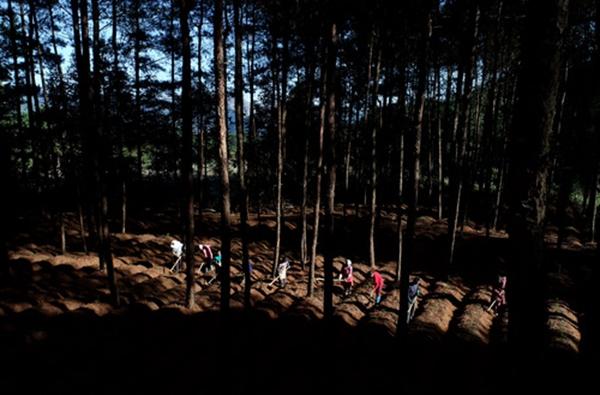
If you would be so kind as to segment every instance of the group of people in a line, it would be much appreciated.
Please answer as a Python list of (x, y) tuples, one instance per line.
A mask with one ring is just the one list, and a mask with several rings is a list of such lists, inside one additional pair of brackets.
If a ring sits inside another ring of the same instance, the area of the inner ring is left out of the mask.
[[(383, 276), (376, 269), (372, 268), (370, 271), (370, 276), (372, 283), (372, 287), (370, 293), (370, 298), (374, 300), (374, 305), (377, 306), (381, 305), (385, 282)], [(338, 279), (342, 284), (343, 288), (343, 294), (345, 297), (351, 295), (354, 282), (354, 273), (351, 259), (346, 259), (345, 264), (340, 271)], [(414, 277), (410, 282), (408, 289), (408, 311), (407, 322), (411, 320), (414, 315), (418, 298), (420, 294), (419, 287), (420, 280), (418, 277)]]
[[(209, 244), (199, 244), (198, 248), (202, 256), (202, 262), (197, 271), (198, 274), (215, 272), (213, 276), (209, 281), (209, 284), (219, 277), (222, 264), (222, 259), (220, 251), (214, 254)], [(492, 300), (487, 311), (492, 311), (496, 316), (506, 305), (506, 283), (507, 279), (505, 275), (499, 275), (492, 292)], [(409, 281), (407, 298), (408, 304), (407, 323), (411, 321), (415, 314), (420, 293), (420, 278), (416, 276)], [(354, 284), (354, 273), (352, 261), (347, 259), (341, 269), (337, 280), (342, 283), (343, 293), (344, 298), (351, 295)], [(383, 276), (375, 268), (371, 268), (370, 275), (372, 286), (370, 293), (370, 298), (374, 300), (374, 306), (378, 306), (381, 304), (385, 283)], [(279, 287), (284, 288), (288, 282), (287, 277), (288, 271), (291, 267), (291, 263), (288, 257), (284, 256), (282, 260), (277, 266), (276, 275), (269, 285), (273, 285), (277, 281)], [(170, 270), (180, 270), (182, 265), (181, 261), (185, 251), (184, 244), (177, 240), (173, 240), (171, 243), (172, 252), (176, 259), (175, 263)], [(250, 263), (250, 271), (253, 267)]]
[[(219, 277), (222, 263), (222, 259), (221, 252), (217, 250), (216, 255), (208, 244), (198, 244), (198, 249), (200, 252), (202, 259), (200, 266), (197, 271), (197, 274), (215, 272), (209, 283), (210, 283)], [(185, 253), (185, 245), (178, 240), (174, 239), (170, 245), (173, 254), (176, 259), (175, 264), (171, 267), (171, 271), (179, 271), (183, 268), (182, 260)]]

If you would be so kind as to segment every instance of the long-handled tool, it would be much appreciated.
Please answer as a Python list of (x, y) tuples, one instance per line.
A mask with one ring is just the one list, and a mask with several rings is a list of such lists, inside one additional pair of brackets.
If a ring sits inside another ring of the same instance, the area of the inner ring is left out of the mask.
[(205, 262), (202, 262), (196, 273), (198, 276), (201, 272), (201, 271), (205, 264)]
[(210, 285), (216, 278), (217, 280), (218, 274), (219, 273), (217, 273), (208, 281), (208, 285)]
[(409, 323), (413, 318), (416, 311), (416, 307), (417, 303), (416, 298), (410, 305), (408, 311), (407, 323)]
[[(315, 281), (324, 281), (324, 277), (315, 277)], [(334, 282), (340, 282), (344, 280), (338, 278), (334, 278), (333, 281)]]
[(183, 256), (179, 256), (174, 264), (171, 268), (170, 271), (173, 272), (176, 267), (179, 267), (181, 261)]

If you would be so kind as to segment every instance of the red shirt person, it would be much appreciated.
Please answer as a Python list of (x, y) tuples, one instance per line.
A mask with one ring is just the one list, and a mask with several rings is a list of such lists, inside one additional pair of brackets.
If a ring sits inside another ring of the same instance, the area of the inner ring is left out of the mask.
[(376, 299), (375, 304), (377, 305), (380, 303), (382, 295), (384, 284), (384, 280), (380, 273), (376, 270), (372, 270), (371, 275), (372, 278), (374, 282), (374, 287), (371, 293), (376, 295)]

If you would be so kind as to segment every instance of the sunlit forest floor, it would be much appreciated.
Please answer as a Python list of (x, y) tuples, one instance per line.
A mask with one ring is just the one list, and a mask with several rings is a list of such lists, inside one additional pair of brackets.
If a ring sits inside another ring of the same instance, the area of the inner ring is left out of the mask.
[[(20, 217), (18, 234), (11, 247), (9, 276), (0, 277), (0, 351), (5, 367), (0, 375), (1, 393), (24, 393), (31, 389), (65, 393), (131, 393), (184, 391), (228, 393), (306, 393), (327, 390), (333, 393), (419, 392), (503, 393), (516, 384), (507, 350), (508, 313), (495, 317), (489, 310), (497, 258), (506, 254), (507, 234), (492, 232), (490, 237), (474, 223), (467, 224), (458, 247), (457, 263), (449, 275), (443, 274), (447, 224), (428, 216), (418, 217), (416, 274), (422, 279), (419, 306), (411, 325), (409, 345), (399, 349), (394, 337), (398, 318), (398, 284), (394, 283), (397, 251), (396, 214), (382, 209), (376, 237), (381, 271), (387, 283), (382, 305), (376, 308), (369, 294), (366, 226), (369, 215), (338, 207), (336, 222), (336, 271), (348, 257), (354, 261), (355, 285), (352, 295), (344, 298), (338, 282), (334, 297), (335, 319), (331, 327), (322, 322), (322, 282), (317, 282), (316, 297), (306, 298), (308, 268), (303, 272), (299, 262), (299, 209), (287, 209), (282, 252), (293, 260), (287, 287), (270, 286), (275, 222), (273, 213), (251, 214), (251, 259), (254, 264), (252, 298), (255, 310), (244, 315), (240, 239), (235, 235), (232, 254), (232, 322), (222, 323), (219, 313), (220, 284), (216, 281), (208, 285), (206, 275), (196, 278), (196, 307), (191, 311), (184, 308), (185, 274), (169, 272), (173, 259), (169, 245), (179, 227), (177, 211), (149, 209), (135, 214), (128, 223), (129, 233), (113, 235), (114, 262), (123, 306), (112, 308), (104, 272), (99, 271), (97, 256), (83, 254), (75, 214), (68, 215), (68, 252), (64, 256), (57, 247), (55, 225), (34, 215)], [(529, 377), (534, 388), (548, 392), (575, 392), (590, 382), (591, 363), (594, 358), (590, 321), (595, 308), (592, 269), (595, 262), (595, 246), (583, 244), (572, 228), (562, 249), (548, 247), (545, 281), (545, 310), (544, 350)], [(219, 213), (205, 211), (197, 225), (198, 242), (207, 242), (219, 248)], [(549, 247), (556, 238), (555, 229), (548, 228), (547, 240)], [(318, 258), (317, 278), (322, 277), (322, 258)]]

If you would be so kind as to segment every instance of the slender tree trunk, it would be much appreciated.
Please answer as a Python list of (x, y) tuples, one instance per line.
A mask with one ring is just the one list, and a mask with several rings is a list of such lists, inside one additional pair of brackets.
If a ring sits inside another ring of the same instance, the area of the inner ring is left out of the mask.
[[(594, 171), (592, 187), (591, 206), (591, 224), (590, 241), (594, 242), (596, 239), (596, 223), (598, 207), (596, 203), (598, 190), (598, 182), (600, 174), (598, 159), (594, 160)], [(596, 28), (595, 31), (596, 51), (594, 61), (596, 65), (600, 65), (600, 0), (595, 0), (596, 11), (595, 24)], [(594, 128), (596, 133), (596, 148), (600, 147), (600, 140), (597, 135), (600, 131), (600, 115), (598, 112), (598, 102), (596, 102), (596, 112), (594, 122)], [(566, 93), (566, 88), (561, 98), (560, 109), (560, 113), (558, 127), (560, 131), (564, 109), (564, 105)], [(596, 76), (596, 87), (600, 86), (600, 77)], [(568, 75), (568, 63), (565, 70), (565, 82)]]
[[(334, 212), (336, 177), (335, 133), (336, 131), (336, 117), (335, 76), (337, 49), (337, 36), (336, 23), (332, 21), (330, 27), (328, 42), (326, 85), (327, 83), (327, 104), (328, 138), (327, 162), (328, 176), (327, 199), (325, 212), (326, 234), (326, 246), (324, 260), (324, 316), (327, 320), (333, 316), (333, 273), (334, 243), (335, 239), (334, 232)], [(333, 18), (333, 14), (329, 16)]]
[(134, 0), (133, 2), (134, 12), (133, 10), (134, 24), (134, 86), (135, 92), (134, 99), (135, 103), (134, 118), (136, 133), (137, 174), (139, 182), (142, 183), (143, 171), (141, 135), (143, 129), (141, 123), (141, 88), (140, 83), (141, 61), (141, 37), (140, 21), (141, 15), (140, 4), (140, 0)]
[(126, 233), (127, 213), (127, 166), (125, 160), (125, 137), (122, 131), (119, 113), (121, 109), (120, 103), (121, 91), (121, 81), (119, 73), (119, 58), (118, 35), (118, 7), (117, 0), (112, 0), (111, 5), (112, 31), (111, 40), (112, 54), (113, 52), (112, 66), (113, 80), (110, 85), (112, 90), (111, 100), (112, 102), (112, 125), (119, 138), (119, 153), (118, 157), (119, 163), (119, 176), (121, 185), (120, 192), (121, 204), (120, 208), (121, 232), (122, 234)]
[(427, 116), (426, 115), (427, 123), (426, 145), (427, 151), (426, 150), (427, 166), (427, 204), (430, 205), (433, 201), (433, 180), (434, 168), (433, 157), (435, 150), (435, 141), (433, 135), (433, 128), (434, 100), (431, 99), (436, 89), (435, 82), (435, 76), (432, 81), (428, 81), (427, 91), (430, 97), (429, 101), (426, 106)]
[[(169, 29), (170, 53), (170, 73), (171, 107), (171, 112), (170, 116), (171, 120), (171, 141), (175, 142), (177, 138), (177, 120), (176, 87), (175, 69), (176, 67), (175, 26), (174, 28), (176, 14), (175, 5), (175, 0), (171, 0), (171, 6), (169, 18)], [(173, 181), (175, 181), (177, 176), (177, 159), (172, 160), (168, 160), (168, 169), (172, 174)], [(177, 144), (172, 143), (173, 149), (176, 153), (177, 148)], [(186, 2), (184, 0), (181, 5)]]
[(226, 314), (229, 312), (230, 292), (230, 260), (231, 238), (230, 199), (230, 191), (228, 161), (226, 100), (225, 89), (226, 80), (225, 79), (226, 74), (224, 60), (223, 25), (222, 17), (223, 11), (223, 0), (215, 0), (214, 33), (214, 51), (215, 71), (216, 103), (218, 134), (219, 169), (221, 181), (221, 247), (222, 257), (221, 280), (221, 311)]
[(410, 136), (410, 140), (407, 146), (407, 158), (410, 167), (408, 181), (408, 211), (406, 231), (403, 242), (403, 253), (402, 266), (400, 270), (400, 310), (397, 327), (398, 334), (403, 338), (407, 333), (407, 324), (406, 320), (408, 309), (408, 300), (403, 296), (408, 294), (409, 275), (414, 259), (415, 228), (417, 215), (417, 208), (419, 191), (420, 169), (421, 139), (428, 70), (427, 60), (432, 32), (432, 19), (431, 12), (433, 7), (430, 1), (426, 1), (424, 5), (424, 11), (419, 49), (416, 100), (414, 110), (414, 131)]
[[(34, 152), (36, 149), (35, 144), (36, 140), (35, 137), (31, 137), (34, 135), (36, 115), (34, 109), (33, 98), (35, 90), (35, 81), (32, 77), (30, 58), (30, 38), (27, 36), (25, 26), (25, 16), (23, 4), (25, 2), (18, 2), (19, 8), (21, 37), (21, 46), (23, 46), (23, 60), (25, 80), (25, 90), (27, 109), (27, 132), (26, 137), (23, 142), (23, 146), (29, 144)], [(31, 157), (32, 161), (31, 168), (33, 176), (39, 174), (39, 169), (36, 168), (38, 162), (33, 151)], [(27, 142), (27, 138), (31, 138), (31, 142)]]
[(245, 174), (244, 146), (243, 93), (242, 60), (242, 32), (240, 12), (240, 0), (234, 0), (234, 17), (235, 39), (235, 117), (237, 140), (237, 154), (241, 201), (240, 213), (241, 221), (242, 254), (242, 264), (244, 272), (245, 286), (244, 299), (245, 307), (250, 309), (250, 299), (251, 281), (249, 261), (248, 240), (248, 195)]
[[(252, 190), (256, 188), (257, 171), (255, 170), (258, 166), (257, 162), (258, 158), (256, 144), (257, 136), (257, 132), (254, 101), (255, 88), (254, 77), (254, 56), (256, 36), (256, 32), (253, 30), (250, 42), (248, 43), (249, 47), (247, 50), (249, 59), (248, 62), (248, 76), (249, 98), (249, 118), (248, 122), (249, 130), (249, 145), (248, 178), (249, 200), (253, 201), (254, 206), (260, 220), (259, 197), (258, 192)], [(256, 7), (253, 7), (252, 18), (252, 24), (256, 25)]]
[(442, 127), (441, 110), (440, 112), (441, 104), (441, 83), (440, 79), (441, 65), (438, 64), (435, 75), (436, 83), (436, 130), (435, 143), (436, 145), (437, 183), (437, 217), (440, 222), (443, 217), (443, 187), (444, 183), (443, 170), (443, 144)]
[(301, 244), (300, 248), (301, 254), (301, 260), (302, 270), (305, 270), (305, 265), (308, 259), (307, 232), (307, 214), (308, 192), (308, 168), (310, 143), (310, 131), (312, 123), (312, 104), (314, 72), (314, 63), (310, 57), (307, 57), (306, 76), (307, 84), (305, 106), (305, 121), (304, 125), (305, 131), (305, 140), (303, 162), (301, 217)]
[[(510, 122), (512, 122), (511, 117), (506, 117), (506, 115), (503, 123), (504, 137), (502, 150), (501, 163), (498, 170), (498, 178), (494, 213), (492, 225), (492, 230), (497, 230), (501, 209), (501, 203), (504, 195), (505, 179), (507, 173), (510, 167), (510, 162), (506, 159), (508, 150), (509, 133), (508, 133)], [(515, 108), (517, 81), (515, 78), (511, 83), (513, 85), (506, 89), (508, 92), (506, 101), (508, 102), (507, 107), (510, 108)]]
[[(92, 0), (93, 40), (94, 61), (93, 66), (93, 80), (90, 82), (90, 58), (88, 24), (88, 12), (87, 1), (71, 0), (75, 46), (75, 54), (78, 73), (79, 91), (82, 124), (87, 132), (85, 136), (86, 144), (92, 163), (91, 167), (96, 189), (99, 235), (99, 258), (106, 263), (109, 287), (113, 304), (118, 306), (120, 301), (113, 265), (109, 231), (107, 222), (108, 204), (103, 174), (103, 155), (105, 151), (102, 142), (102, 124), (98, 118), (101, 113), (99, 88), (100, 84), (100, 68), (99, 17), (98, 0)], [(81, 32), (79, 28), (79, 12), (81, 16)]]
[[(496, 192), (494, 204), (494, 209), (492, 223), (492, 230), (496, 231), (498, 228), (502, 198), (504, 193), (504, 185), (505, 187), (504, 179), (507, 172), (507, 168), (508, 166), (505, 159), (503, 158), (499, 167), (498, 172), (498, 179), (496, 185)], [(507, 143), (505, 141), (503, 152), (506, 152)]]
[(312, 297), (314, 293), (314, 283), (316, 267), (317, 246), (318, 242), (320, 216), (321, 194), (321, 181), (323, 170), (323, 154), (324, 134), (327, 99), (327, 71), (321, 68), (321, 97), (319, 117), (318, 151), (318, 156), (315, 183), (315, 201), (314, 208), (313, 237), (311, 247), (311, 255), (309, 272), (308, 297)]
[[(371, 267), (374, 268), (376, 264), (375, 245), (375, 229), (377, 214), (377, 133), (378, 127), (377, 123), (373, 123), (371, 130), (371, 158), (370, 203), (369, 241), (369, 262)], [(377, 54), (377, 58), (375, 64), (375, 74), (373, 82), (373, 95), (371, 102), (372, 111), (375, 112), (377, 105), (377, 101), (382, 51), (380, 44), (378, 43), (379, 48)]]
[[(98, 139), (98, 134), (100, 123), (98, 116), (101, 112), (99, 107), (100, 101), (100, 91), (95, 89), (100, 87), (100, 78), (99, 63), (95, 63), (96, 55), (100, 51), (96, 28), (96, 23), (92, 28), (92, 49), (94, 57), (93, 72), (87, 91), (89, 105), (90, 135), (89, 155), (91, 162), (92, 179), (94, 183), (94, 187), (90, 188), (95, 194), (96, 203), (95, 206), (96, 219), (95, 228), (97, 231), (97, 249), (99, 257), (99, 265), (101, 270), (106, 270), (107, 260), (104, 249), (105, 243), (105, 237), (103, 225), (104, 220), (102, 208), (102, 177), (100, 165), (100, 158), (103, 153), (102, 141)], [(81, 37), (83, 57), (86, 69), (89, 69), (90, 59), (88, 24), (88, 0), (80, 1), (81, 27)], [(98, 5), (92, 2), (92, 18), (95, 22), (95, 11)]]
[(203, 218), (202, 213), (203, 208), (207, 206), (205, 201), (204, 201), (207, 196), (206, 189), (206, 178), (207, 176), (205, 166), (206, 159), (205, 155), (206, 145), (205, 139), (204, 110), (203, 75), (202, 58), (202, 32), (204, 21), (204, 10), (203, 3), (200, 1), (200, 18), (198, 26), (197, 41), (197, 48), (198, 85), (199, 103), (200, 113), (198, 117), (198, 191), (199, 218), (201, 222)]
[(277, 193), (276, 208), (276, 237), (272, 275), (275, 276), (280, 257), (281, 243), (281, 234), (282, 224), (285, 222), (283, 210), (282, 182), (284, 167), (286, 127), (287, 109), (287, 95), (288, 73), (287, 57), (288, 41), (288, 33), (285, 33), (283, 48), (283, 52), (281, 58), (281, 78), (280, 99), (278, 105), (277, 145), (277, 168), (276, 175), (277, 179), (276, 184)]
[(590, 226), (589, 241), (595, 241), (596, 227), (597, 205), (596, 203), (598, 188), (598, 179), (599, 177), (598, 164), (595, 164), (593, 173), (592, 178), (592, 182), (590, 186), (590, 192), (589, 213)]
[(88, 250), (86, 237), (86, 233), (84, 223), (84, 216), (83, 212), (82, 199), (81, 190), (79, 184), (76, 187), (76, 193), (78, 213), (79, 223), (80, 236), (82, 244), (83, 249), (85, 254), (88, 254)]
[(490, 211), (486, 218), (486, 236), (489, 237), (493, 212), (493, 205), (491, 189), (492, 187), (492, 172), (493, 162), (492, 160), (493, 154), (492, 150), (494, 137), (497, 133), (498, 111), (498, 104), (499, 92), (498, 85), (499, 59), (499, 42), (501, 31), (501, 25), (503, 4), (503, 0), (499, 0), (495, 25), (492, 53), (491, 73), (487, 96), (487, 103), (484, 115), (483, 127), (484, 155), (482, 162), (482, 167), (485, 172), (485, 180), (484, 195), (489, 201)]
[[(0, 207), (0, 275), (4, 281), (9, 275), (9, 253), (8, 249), (9, 239), (9, 235), (14, 224), (14, 217), (11, 210), (14, 206), (13, 195), (12, 191), (16, 190), (11, 175), (11, 152), (13, 152), (7, 133), (0, 133), (0, 179), (3, 185), (6, 189), (3, 195), (3, 203)], [(12, 11), (12, 7), (9, 0), (8, 8), (9, 16), (12, 30), (14, 16)]]
[(182, 165), (181, 173), (182, 175), (182, 189), (184, 193), (185, 199), (183, 214), (183, 218), (185, 226), (185, 240), (186, 282), (185, 303), (188, 308), (193, 308), (194, 302), (194, 210), (193, 155), (193, 122), (191, 88), (191, 58), (189, 24), (188, 19), (192, 1), (182, 1), (179, 6), (179, 15), (181, 35), (182, 55), (182, 143), (183, 150)]
[[(32, 92), (33, 88), (32, 85), (31, 76), (28, 59), (28, 49), (29, 45), (26, 41), (23, 49), (25, 54), (23, 56), (24, 60), (25, 87), (27, 110), (27, 119), (28, 129), (30, 133), (34, 126), (34, 118), (35, 118), (33, 105)], [(27, 41), (27, 36), (25, 30), (25, 21), (24, 17), (23, 2), (19, 3), (19, 7), (21, 26), (21, 36)]]
[[(29, 37), (31, 49), (31, 64), (32, 80), (35, 87), (35, 80), (36, 70), (35, 62), (37, 61), (44, 110), (50, 108), (46, 87), (44, 66), (42, 56), (42, 50), (40, 42), (36, 8), (33, 0), (28, 0), (29, 24)], [(50, 176), (53, 167), (52, 162), (52, 150), (42, 144), (36, 151), (38, 152), (37, 159), (39, 163), (40, 184), (39, 189), (41, 193), (45, 187), (51, 183)], [(38, 118), (36, 122), (39, 133), (47, 133), (50, 122), (41, 119), (42, 111), (42, 107), (37, 96), (37, 87), (34, 95), (36, 106), (36, 115)], [(42, 202), (42, 206), (45, 208), (46, 204)], [(34, 48), (35, 50), (35, 60), (34, 57)]]
[(39, 34), (39, 28), (38, 24), (37, 13), (33, 0), (29, 0), (30, 28), (33, 32), (33, 36), (30, 38), (35, 41), (36, 52), (39, 70), (40, 79), (40, 83), (42, 88), (42, 95), (44, 102), (44, 108), (49, 106), (48, 96), (47, 94), (43, 61), (43, 54), (40, 41)]
[[(12, 5), (12, 0), (8, 0), (7, 6), (8, 4), (7, 10), (9, 21), (9, 34), (12, 58), (13, 76), (15, 88), (14, 96), (15, 100), (15, 107), (17, 118), (17, 131), (20, 136), (23, 134), (23, 118), (21, 106), (21, 99), (22, 91), (19, 73), (18, 56), (18, 49), (16, 37), (15, 14)], [(25, 143), (21, 149), (22, 159), (22, 175), (24, 179), (26, 176), (26, 162)]]
[(470, 23), (466, 35), (468, 39), (465, 45), (464, 51), (464, 88), (461, 97), (459, 109), (459, 117), (457, 130), (461, 135), (457, 135), (456, 148), (456, 161), (453, 167), (452, 187), (452, 192), (448, 225), (449, 245), (448, 263), (451, 267), (454, 261), (455, 248), (457, 232), (465, 175), (467, 169), (465, 162), (469, 125), (468, 121), (469, 117), (469, 105), (472, 89), (473, 72), (475, 67), (475, 55), (478, 31), (479, 17), (479, 7), (476, 5), (470, 8)]
[(406, 64), (403, 62), (400, 72), (398, 100), (399, 128), (399, 162), (397, 214), (398, 253), (398, 262), (396, 268), (396, 280), (401, 281), (401, 275), (403, 252), (403, 232), (402, 219), (403, 213), (402, 206), (404, 202), (403, 196), (404, 190), (404, 179), (405, 137), (407, 124), (406, 103)]
[[(26, 80), (28, 107), (28, 120), (30, 129), (33, 130), (37, 127), (37, 116), (39, 113), (39, 102), (37, 96), (37, 88), (35, 78), (35, 73), (32, 52), (33, 54), (32, 46), (33, 38), (31, 29), (28, 34), (27, 31), (25, 21), (24, 2), (19, 3), (20, 8), (21, 30), (21, 34), (25, 41), (24, 50), (24, 60)], [(30, 22), (29, 27), (34, 26)]]
[[(106, 164), (109, 159), (107, 156), (110, 151), (105, 145), (105, 141), (101, 117), (102, 111), (100, 91), (101, 83), (101, 72), (100, 67), (101, 63), (100, 32), (100, 21), (99, 0), (92, 0), (93, 36), (93, 82), (90, 96), (94, 103), (92, 117), (94, 125), (95, 135), (94, 136), (99, 148), (95, 155), (95, 172), (96, 186), (98, 184), (100, 204), (100, 218), (99, 223), (101, 228), (100, 237), (100, 242), (101, 255), (105, 261), (110, 291), (113, 304), (117, 306), (121, 303), (115, 275), (111, 245), (111, 238), (108, 221), (108, 201), (105, 171)], [(82, 41), (87, 40), (86, 34), (87, 14), (85, 0), (81, 9), (83, 29)], [(89, 54), (83, 57), (89, 59)], [(84, 43), (84, 51), (86, 46)]]

